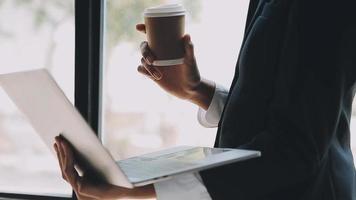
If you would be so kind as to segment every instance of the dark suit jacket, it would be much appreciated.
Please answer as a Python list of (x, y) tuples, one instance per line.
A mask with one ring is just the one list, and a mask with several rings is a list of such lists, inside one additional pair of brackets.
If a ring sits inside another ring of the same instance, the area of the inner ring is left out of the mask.
[(215, 147), (254, 149), (262, 151), (262, 157), (202, 172), (201, 176), (212, 198), (220, 200), (256, 200), (356, 200), (356, 175), (350, 144), (350, 125), (352, 101), (356, 90), (356, 8), (354, 0), (251, 0), (245, 34), (236, 71), (225, 108), (220, 121)]

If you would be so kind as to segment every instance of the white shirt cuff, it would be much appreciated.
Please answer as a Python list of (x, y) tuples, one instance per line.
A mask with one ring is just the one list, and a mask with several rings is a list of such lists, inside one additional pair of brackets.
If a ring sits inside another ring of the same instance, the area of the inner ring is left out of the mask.
[(157, 197), (157, 200), (180, 200), (184, 199), (201, 200), (212, 200), (206, 188), (201, 180), (199, 173), (195, 173), (193, 174), (185, 174), (174, 177), (172, 179), (156, 183), (154, 185)]
[(201, 125), (207, 128), (212, 128), (217, 127), (220, 120), (221, 115), (228, 95), (228, 91), (224, 87), (217, 84), (215, 84), (215, 90), (214, 95), (210, 104), (207, 111), (201, 108), (199, 108), (198, 113), (198, 120)]

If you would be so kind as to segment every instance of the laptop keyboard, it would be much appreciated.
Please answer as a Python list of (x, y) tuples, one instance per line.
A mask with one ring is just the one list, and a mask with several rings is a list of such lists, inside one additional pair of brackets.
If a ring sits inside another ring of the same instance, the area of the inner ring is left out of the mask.
[(119, 161), (118, 163), (120, 167), (128, 177), (130, 179), (146, 179), (158, 177), (168, 175), (181, 170), (189, 168), (195, 165), (197, 165), (196, 164), (184, 162), (172, 161), (173, 160), (167, 161), (162, 160), (158, 161), (157, 160), (153, 161), (146, 161), (134, 159), (126, 159), (128, 160)]
[(153, 179), (158, 177), (162, 177), (175, 174), (192, 169), (197, 168), (205, 162), (201, 162), (209, 156), (227, 151), (231, 151), (226, 149), (218, 149), (197, 147), (181, 150), (177, 150), (169, 152), (161, 152), (135, 157), (124, 160), (119, 161), (118, 163), (120, 167), (124, 172), (127, 176), (130, 181), (135, 182), (139, 182), (145, 180)]

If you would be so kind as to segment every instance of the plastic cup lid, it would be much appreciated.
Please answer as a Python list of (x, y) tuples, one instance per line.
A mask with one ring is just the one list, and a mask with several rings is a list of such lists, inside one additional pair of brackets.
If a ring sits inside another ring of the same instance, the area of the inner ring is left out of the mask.
[(144, 12), (144, 16), (147, 17), (163, 17), (178, 16), (185, 15), (186, 10), (185, 10), (183, 6), (179, 4), (163, 4), (165, 5), (161, 5), (153, 7), (146, 8)]

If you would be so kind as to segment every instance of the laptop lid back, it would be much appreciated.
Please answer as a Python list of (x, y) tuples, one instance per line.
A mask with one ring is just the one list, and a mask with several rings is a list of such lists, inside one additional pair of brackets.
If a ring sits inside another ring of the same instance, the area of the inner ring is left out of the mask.
[(108, 182), (112, 184), (128, 188), (134, 187), (128, 180), (125, 175), (117, 165), (111, 156), (101, 143), (92, 130), (85, 121), (77, 110), (66, 97), (64, 93), (57, 84), (46, 69), (37, 70), (0, 75), (0, 85), (5, 91), (21, 112), (26, 116), (33, 127), (53, 153), (55, 155), (53, 147), (55, 136), (62, 134), (74, 147), (79, 155), (85, 160)]

